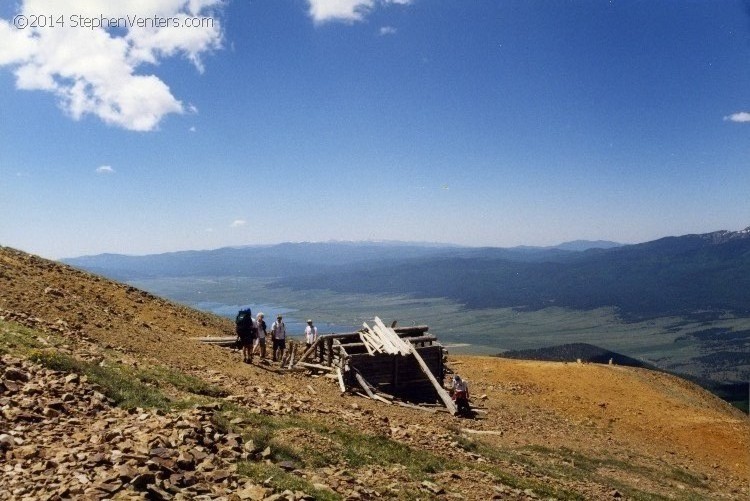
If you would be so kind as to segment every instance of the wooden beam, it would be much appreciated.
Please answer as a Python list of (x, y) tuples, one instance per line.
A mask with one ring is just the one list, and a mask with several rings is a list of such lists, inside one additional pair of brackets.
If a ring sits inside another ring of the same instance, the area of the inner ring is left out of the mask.
[(431, 371), (420, 355), (417, 350), (413, 345), (409, 344), (410, 350), (419, 364), (423, 371), (435, 388), (440, 398), (443, 402), (448, 410), (454, 415), (458, 412), (455, 404), (451, 398), (442, 386), (435, 378)]
[(324, 365), (305, 362), (298, 362), (297, 365), (308, 368), (320, 370), (324, 370), (329, 372), (333, 372), (334, 370), (332, 367)]
[(373, 398), (377, 400), (387, 404), (390, 405), (393, 403), (389, 400), (376, 393), (374, 393), (373, 396)]
[(305, 360), (309, 357), (310, 353), (314, 352), (314, 350), (318, 343), (320, 342), (321, 338), (319, 337), (302, 355), (297, 361), (297, 363), (299, 363)]
[(342, 394), (346, 392), (346, 387), (344, 382), (343, 375), (341, 370), (338, 366), (336, 369), (336, 374), (341, 391)]
[[(422, 325), (420, 326), (411, 326), (397, 327), (393, 329), (396, 333), (408, 335), (411, 334), (419, 334), (427, 332), (429, 330), (429, 326)], [(359, 333), (360, 332), (351, 332), (349, 333), (337, 333), (321, 334), (318, 338), (331, 339), (336, 339), (357, 338)], [(232, 337), (232, 339), (236, 339), (236, 337)]]
[[(432, 335), (426, 335), (424, 336), (416, 337), (406, 339), (410, 342), (416, 343), (417, 342), (436, 342), (437, 338)], [(364, 346), (364, 343), (349, 343), (341, 346), (346, 348), (359, 347)]]
[(390, 329), (386, 326), (379, 317), (375, 317), (375, 327), (376, 331), (384, 341), (393, 347), (393, 353), (406, 354), (408, 353), (408, 349), (400, 338)]
[(426, 333), (429, 329), (429, 326), (424, 325), (420, 326), (412, 326), (396, 327), (392, 329), (398, 334), (410, 335)]
[(436, 410), (435, 409), (427, 408), (407, 403), (398, 401), (394, 402), (403, 407), (408, 408), (415, 409), (431, 413), (435, 414)]
[(327, 361), (327, 365), (331, 366), (333, 363), (333, 359), (334, 355), (333, 350), (333, 339), (325, 339), (327, 340), (323, 341), (325, 343), (325, 347), (327, 351), (326, 356)]
[(462, 428), (461, 431), (464, 433), (482, 435), (497, 435), (501, 436), (505, 433), (504, 432), (500, 430), (475, 430), (466, 428)]
[(360, 332), (359, 335), (369, 355), (373, 355), (374, 352), (369, 343), (369, 341), (365, 336), (363, 332)]
[(297, 345), (293, 345), (291, 350), (290, 351), (289, 366), (290, 368), (294, 366), (294, 356), (296, 351)]
[(383, 344), (377, 336), (373, 334), (371, 330), (367, 329), (363, 329), (360, 333), (361, 338), (365, 344), (366, 348), (369, 348), (368, 353), (373, 354), (374, 352), (381, 353), (383, 350)]
[(355, 377), (359, 384), (363, 389), (369, 398), (376, 399), (365, 379), (357, 372), (355, 372)]

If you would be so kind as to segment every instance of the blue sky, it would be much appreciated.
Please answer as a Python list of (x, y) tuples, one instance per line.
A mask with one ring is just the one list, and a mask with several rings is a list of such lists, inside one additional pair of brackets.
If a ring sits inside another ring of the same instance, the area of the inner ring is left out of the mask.
[[(0, 244), (55, 258), (109, 252), (134, 254), (289, 241), (359, 240), (407, 240), (495, 246), (548, 245), (581, 238), (636, 242), (672, 235), (750, 226), (750, 6), (740, 1), (701, 1), (297, 0), (123, 0), (116, 8), (101, 0), (26, 0), (0, 2)], [(213, 28), (92, 29), (71, 26), (72, 16), (102, 17), (210, 17)], [(13, 25), (17, 15), (62, 17), (67, 26), (19, 29)]]

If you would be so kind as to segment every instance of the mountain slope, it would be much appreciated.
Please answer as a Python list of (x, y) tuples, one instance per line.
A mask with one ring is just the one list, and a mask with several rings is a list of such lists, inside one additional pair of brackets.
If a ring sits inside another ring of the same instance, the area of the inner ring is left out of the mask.
[[(66, 259), (67, 264), (122, 280), (171, 277), (260, 277), (277, 279), (277, 285), (298, 289), (327, 289), (338, 292), (410, 294), (417, 297), (445, 297), (471, 308), (508, 307), (535, 309), (553, 306), (581, 309), (616, 307), (625, 320), (710, 312), (721, 314), (726, 311), (744, 315), (750, 312), (750, 230), (736, 232), (720, 231), (706, 234), (664, 238), (640, 244), (621, 246), (606, 242), (572, 243), (551, 248), (471, 248), (395, 243), (305, 243), (225, 248), (208, 251), (189, 251), (143, 256), (103, 255)], [(562, 250), (586, 248), (582, 251)]]
[[(489, 357), (451, 357), (449, 361), (470, 383), (475, 401), (488, 411), (482, 420), (464, 420), (444, 414), (391, 406), (352, 395), (341, 396), (335, 381), (292, 373), (276, 373), (273, 367), (240, 364), (238, 353), (194, 342), (192, 336), (225, 335), (231, 331), (231, 322), (160, 299), (133, 288), (10, 249), (0, 247), (0, 342), (0, 352), (19, 349), (17, 340), (40, 344), (42, 353), (85, 356), (96, 368), (121, 365), (165, 376), (182, 371), (222, 389), (217, 404), (203, 407), (217, 412), (214, 421), (269, 445), (270, 456), (253, 455), (238, 463), (238, 472), (209, 470), (204, 473), (229, 489), (244, 478), (273, 479), (265, 488), (283, 490), (277, 479), (306, 479), (332, 492), (330, 499), (350, 497), (407, 497), (488, 499), (497, 494), (506, 499), (528, 499), (534, 496), (597, 499), (650, 496), (742, 499), (750, 495), (750, 461), (750, 421), (736, 410), (696, 386), (671, 376), (628, 367), (505, 360)], [(4, 475), (0, 484), (31, 474), (30, 452), (37, 438), (28, 434), (23, 448), (10, 450), (12, 460), (22, 466), (14, 476)], [(160, 470), (168, 459), (149, 459), (149, 454), (169, 454), (159, 447), (131, 453), (131, 468)], [(44, 443), (44, 454), (67, 456), (77, 434), (70, 435), (65, 444)], [(137, 411), (138, 420), (182, 422), (162, 414)], [(2, 382), (6, 387), (18, 387), (18, 370), (9, 365)], [(108, 413), (108, 428), (122, 441), (125, 428), (118, 426), (115, 413)], [(146, 476), (120, 486), (128, 492), (146, 487)], [(168, 487), (151, 473), (151, 498)], [(73, 481), (92, 472), (90, 467), (65, 473)], [(147, 382), (158, 387), (164, 382), (152, 376)], [(80, 434), (80, 451), (91, 435)], [(95, 458), (106, 465), (111, 454)], [(15, 323), (35, 328), (27, 333)], [(2, 363), (15, 363), (3, 354)], [(0, 392), (0, 399), (16, 398)]]
[(698, 312), (733, 312), (744, 315), (750, 313), (750, 230), (739, 232), (716, 232), (708, 234), (665, 238), (651, 242), (608, 249), (593, 249), (578, 253), (569, 253), (560, 258), (521, 262), (495, 256), (488, 252), (480, 256), (445, 256), (417, 259), (377, 266), (371, 264), (350, 266), (338, 271), (310, 276), (281, 278), (278, 285), (301, 289), (320, 288), (343, 292), (384, 293), (409, 293), (419, 297), (445, 297), (472, 308), (509, 307), (536, 309), (552, 306), (585, 309), (615, 306), (625, 318), (633, 319), (675, 315), (688, 315)]
[(719, 231), (706, 234), (670, 237), (635, 245), (619, 246), (609, 243), (574, 242), (554, 248), (467, 248), (385, 243), (304, 243), (217, 249), (210, 251), (189, 251), (146, 256), (101, 255), (67, 259), (65, 263), (123, 280), (159, 277), (276, 277), (278, 285), (299, 289), (327, 289), (339, 292), (412, 294), (417, 297), (445, 297), (471, 308), (508, 307), (535, 309), (553, 306), (581, 309), (616, 307), (625, 319), (634, 319), (711, 312), (719, 314), (728, 311), (743, 315), (750, 313), (750, 228), (739, 232)]

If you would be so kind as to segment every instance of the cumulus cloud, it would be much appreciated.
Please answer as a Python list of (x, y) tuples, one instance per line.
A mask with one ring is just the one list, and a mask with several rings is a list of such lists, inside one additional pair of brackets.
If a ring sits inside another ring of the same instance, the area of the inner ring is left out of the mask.
[(247, 223), (246, 221), (241, 219), (237, 219), (230, 224), (230, 227), (235, 228), (242, 227), (246, 225)]
[(107, 165), (103, 165), (99, 167), (94, 171), (98, 174), (113, 174), (116, 172), (115, 171), (111, 166)]
[(384, 36), (389, 35), (393, 35), (397, 33), (397, 29), (395, 27), (389, 26), (384, 26), (379, 29), (379, 35)]
[(316, 23), (321, 23), (334, 20), (350, 22), (359, 21), (363, 19), (371, 10), (377, 6), (391, 4), (409, 4), (412, 0), (308, 0), (310, 7), (309, 11), (311, 16)]
[[(166, 114), (194, 111), (174, 97), (166, 83), (150, 72), (163, 58), (181, 56), (191, 61), (198, 71), (203, 71), (201, 56), (221, 46), (221, 27), (212, 10), (220, 7), (222, 0), (120, 0), (116, 3), (105, 0), (20, 0), (18, 14), (29, 20), (42, 13), (53, 22), (54, 26), (19, 29), (8, 20), (0, 19), (0, 66), (9, 66), (14, 70), (17, 89), (47, 91), (56, 95), (61, 108), (75, 120), (87, 115), (94, 115), (110, 125), (138, 131), (154, 130)], [(194, 21), (201, 16), (207, 20), (199, 26), (183, 27), (187, 19)], [(110, 24), (106, 27), (84, 27), (85, 24)]]
[(729, 121), (741, 123), (750, 122), (750, 112), (739, 112), (724, 117), (724, 121)]

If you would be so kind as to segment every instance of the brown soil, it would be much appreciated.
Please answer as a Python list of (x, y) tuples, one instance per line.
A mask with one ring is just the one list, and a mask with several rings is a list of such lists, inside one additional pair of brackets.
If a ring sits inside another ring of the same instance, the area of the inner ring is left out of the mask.
[[(280, 374), (265, 367), (241, 364), (239, 352), (197, 343), (191, 337), (233, 335), (232, 322), (155, 297), (143, 291), (11, 249), (0, 247), (0, 317), (66, 335), (116, 352), (138, 364), (158, 363), (180, 369), (222, 386), (249, 405), (264, 405), (272, 412), (311, 413), (377, 433), (445, 457), (463, 460), (469, 469), (435, 475), (434, 481), (452, 485), (452, 491), (470, 499), (533, 497), (533, 493), (519, 493), (496, 484), (471, 464), (490, 462), (516, 476), (527, 476), (590, 498), (620, 497), (616, 485), (624, 485), (668, 497), (750, 499), (750, 418), (696, 386), (678, 378), (646, 370), (606, 365), (520, 361), (478, 356), (450, 356), (450, 365), (470, 382), (473, 403), (483, 410), (478, 419), (465, 419), (382, 404), (352, 395), (341, 396), (336, 383), (327, 378), (311, 378), (299, 373)], [(380, 475), (362, 473), (375, 494), (386, 497), (393, 486)], [(565, 477), (564, 470), (592, 459), (601, 459), (592, 462), (590, 478)], [(456, 434), (503, 452), (493, 455), (480, 448), (473, 452), (455, 443)], [(672, 472), (684, 471), (684, 482)], [(434, 493), (426, 497), (450, 498)], [(304, 438), (305, 430), (293, 431)]]

